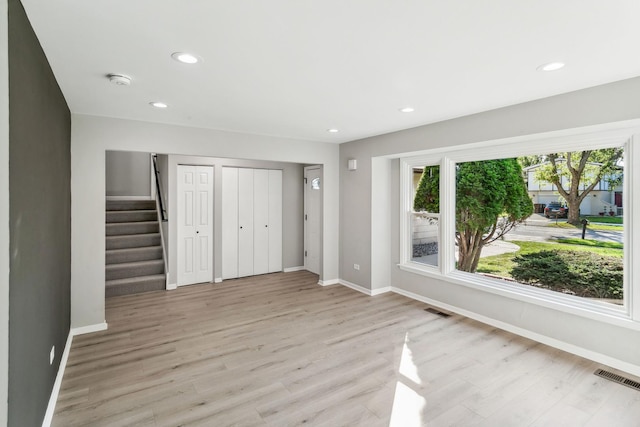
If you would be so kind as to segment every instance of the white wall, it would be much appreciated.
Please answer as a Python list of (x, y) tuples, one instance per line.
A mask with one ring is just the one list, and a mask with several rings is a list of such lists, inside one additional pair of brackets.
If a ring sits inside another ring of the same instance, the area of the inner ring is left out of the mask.
[[(168, 206), (169, 252), (177, 255), (177, 168), (178, 164), (197, 165), (214, 165), (214, 279), (222, 280), (222, 167), (227, 166), (274, 169), (282, 169), (283, 175), (283, 268), (298, 267), (304, 265), (303, 253), (304, 249), (303, 218), (304, 195), (303, 174), (303, 165), (296, 163), (289, 163), (265, 161), (231, 159), (173, 155), (169, 155), (168, 166), (168, 185), (169, 201)], [(169, 256), (169, 284), (174, 286), (177, 282), (177, 256)]]
[(9, 97), (8, 88), (8, 41), (7, 0), (0, 0), (0, 144), (0, 425), (7, 425), (8, 379), (9, 317), (9, 267), (10, 255), (9, 247), (10, 243), (9, 238), (9, 148), (9, 118), (8, 101)]
[[(373, 290), (392, 286), (401, 291), (486, 322), (615, 366), (640, 375), (640, 352), (637, 345), (640, 340), (640, 325), (630, 321), (617, 323), (600, 321), (464, 286), (418, 275), (398, 269), (400, 233), (399, 208), (400, 204), (399, 161), (392, 159), (429, 149), (439, 148), (615, 122), (640, 118), (640, 77), (597, 87), (407, 130), (342, 144), (340, 150), (341, 187), (340, 248), (340, 278), (365, 288)], [(389, 210), (389, 230), (382, 230), (380, 218), (380, 210)], [(357, 174), (347, 171), (347, 159), (358, 159)], [(383, 186), (371, 184), (385, 178), (389, 180), (390, 191)], [(390, 244), (389, 256), (382, 249), (386, 240)], [(389, 275), (378, 265), (386, 263), (391, 271)], [(352, 269), (355, 262), (361, 266), (359, 270)], [(389, 283), (379, 283), (388, 275)]]
[(73, 115), (71, 148), (72, 164), (72, 280), (71, 287), (72, 327), (92, 326), (104, 322), (105, 216), (105, 151), (110, 150), (152, 152), (194, 156), (203, 156), (319, 164), (324, 164), (325, 182), (323, 213), (323, 266), (320, 280), (329, 281), (338, 279), (338, 239), (339, 201), (338, 174), (339, 146), (331, 144), (177, 126), (83, 115)]

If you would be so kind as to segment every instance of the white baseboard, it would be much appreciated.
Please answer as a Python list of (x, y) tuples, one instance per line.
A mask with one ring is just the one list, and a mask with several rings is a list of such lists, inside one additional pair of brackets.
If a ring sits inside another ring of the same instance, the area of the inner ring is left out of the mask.
[(84, 326), (83, 327), (71, 328), (70, 333), (73, 336), (86, 334), (100, 331), (107, 330), (108, 326), (106, 322), (97, 324)]
[(387, 287), (380, 288), (371, 290), (371, 296), (379, 295), (382, 294), (387, 293), (392, 291), (392, 287), (391, 286), (387, 286)]
[(224, 280), (221, 278), (215, 278), (214, 281), (214, 283), (220, 283)]
[(155, 200), (150, 196), (106, 196), (106, 200)]
[(306, 270), (305, 266), (298, 266), (294, 267), (288, 267), (283, 269), (283, 272), (286, 273), (299, 271)]
[(620, 370), (636, 376), (640, 376), (640, 367), (614, 358), (543, 335), (491, 318), (435, 300), (399, 288), (391, 287), (391, 291), (415, 300), (444, 309), (475, 320), (480, 322), (515, 334), (570, 353)]
[(372, 292), (371, 290), (343, 279), (339, 279), (339, 283), (344, 286), (352, 289), (372, 297)]
[(175, 283), (167, 283), (166, 288), (168, 290), (176, 290), (177, 288), (177, 284)]
[(340, 283), (339, 279), (333, 279), (329, 280), (319, 280), (318, 284), (322, 286), (328, 286), (338, 284)]
[(42, 425), (44, 427), (49, 427), (52, 421), (63, 378), (72, 342), (74, 336), (70, 329), (63, 353), (62, 354), (58, 370), (45, 415)]

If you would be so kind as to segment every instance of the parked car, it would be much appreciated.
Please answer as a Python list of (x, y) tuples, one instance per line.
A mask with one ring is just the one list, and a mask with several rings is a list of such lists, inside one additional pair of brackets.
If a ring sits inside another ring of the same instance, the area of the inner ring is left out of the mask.
[(566, 218), (568, 215), (568, 207), (562, 205), (558, 202), (551, 202), (545, 207), (544, 212), (545, 217), (549, 218), (551, 217)]

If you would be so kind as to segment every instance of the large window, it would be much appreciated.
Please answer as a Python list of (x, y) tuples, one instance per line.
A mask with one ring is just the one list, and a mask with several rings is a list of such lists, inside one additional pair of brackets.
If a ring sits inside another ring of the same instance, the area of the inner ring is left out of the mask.
[(403, 197), (401, 268), (421, 274), (443, 277), (447, 280), (531, 300), (620, 316), (630, 316), (630, 278), (631, 194), (628, 190), (634, 161), (631, 152), (630, 136), (604, 135), (596, 138), (592, 135), (524, 145), (485, 144), (473, 149), (434, 153), (402, 159)]

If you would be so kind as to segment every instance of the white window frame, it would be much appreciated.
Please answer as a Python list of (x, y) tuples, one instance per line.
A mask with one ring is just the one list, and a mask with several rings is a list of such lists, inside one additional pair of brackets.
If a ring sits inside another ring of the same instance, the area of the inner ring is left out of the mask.
[[(449, 148), (436, 149), (400, 159), (400, 190), (401, 194), (400, 219), (400, 262), (398, 267), (405, 271), (434, 278), (515, 299), (586, 317), (640, 330), (640, 289), (634, 289), (632, 265), (640, 265), (640, 256), (636, 255), (632, 243), (640, 238), (640, 227), (634, 227), (634, 222), (640, 223), (640, 197), (634, 198), (631, 189), (634, 178), (634, 169), (640, 168), (640, 149), (633, 149), (640, 141), (640, 127), (597, 132), (566, 134), (559, 136), (534, 136), (511, 138), (505, 140), (491, 141)], [(455, 270), (455, 163), (517, 157), (528, 155), (578, 150), (612, 148), (624, 146), (625, 158), (625, 175), (623, 185), (624, 208), (623, 212), (624, 232), (623, 236), (624, 254), (623, 264), (624, 272), (623, 287), (624, 297), (622, 307), (534, 287), (511, 285), (500, 280)], [(440, 164), (440, 191), (439, 258), (438, 266), (430, 266), (411, 261), (411, 225), (410, 220), (414, 193), (410, 175), (414, 167)]]

